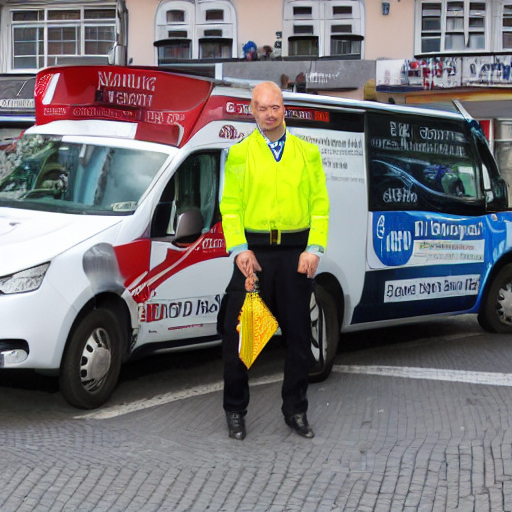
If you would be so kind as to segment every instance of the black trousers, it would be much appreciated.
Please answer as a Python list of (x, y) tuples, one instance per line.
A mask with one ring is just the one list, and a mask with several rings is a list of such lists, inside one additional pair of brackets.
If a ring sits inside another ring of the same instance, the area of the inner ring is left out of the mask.
[[(282, 390), (282, 412), (286, 416), (306, 411), (308, 406), (307, 398), (308, 376), (312, 361), (310, 330), (310, 303), (313, 281), (303, 274), (297, 272), (299, 257), (304, 248), (276, 246), (251, 247), (263, 270), (257, 274), (260, 295), (277, 319), (286, 345), (286, 352)], [(232, 278), (226, 290), (227, 300), (223, 328), (224, 396), (224, 410), (232, 412), (246, 412), (249, 402), (249, 393), (248, 370), (238, 356), (239, 334), (236, 329), (239, 314), (245, 298), (245, 278), (235, 263)]]

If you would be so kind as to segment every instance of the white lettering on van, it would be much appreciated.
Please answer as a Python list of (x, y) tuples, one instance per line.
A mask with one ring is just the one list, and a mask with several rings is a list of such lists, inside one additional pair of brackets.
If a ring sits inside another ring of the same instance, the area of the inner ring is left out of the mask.
[(468, 157), (465, 146), (438, 142), (414, 142), (401, 137), (399, 140), (393, 140), (389, 138), (379, 137), (373, 137), (370, 142), (370, 146), (373, 148), (382, 149), (391, 151), (410, 152), (433, 154), (447, 156), (454, 156), (462, 158), (466, 158)]
[(466, 142), (465, 136), (461, 133), (449, 130), (435, 129), (427, 127), (422, 127), (419, 129), (419, 133), (422, 139), (427, 140), (432, 140), (453, 141), (462, 143)]
[(140, 91), (147, 91), (154, 92), (156, 87), (156, 77), (141, 75), (137, 75), (133, 73), (116, 73), (111, 71), (109, 72), (98, 71), (98, 84), (97, 88), (99, 91), (102, 87), (130, 89)]
[(179, 113), (163, 111), (145, 111), (145, 122), (162, 125), (174, 125), (179, 124), (184, 121), (186, 118), (184, 113)]
[(232, 125), (223, 125), (219, 131), (219, 137), (222, 138), (232, 140), (236, 140), (245, 137), (244, 133), (239, 131)]
[(130, 93), (118, 91), (112, 94), (109, 90), (109, 102), (121, 106), (149, 107), (151, 107), (152, 101), (153, 96), (148, 94), (140, 93)]
[(384, 192), (383, 197), (383, 201), (386, 203), (416, 203), (418, 199), (417, 194), (409, 188), (403, 187), (405, 188), (389, 188)]
[(53, 116), (65, 116), (67, 112), (66, 108), (64, 107), (44, 107), (44, 115)]
[(203, 250), (207, 250), (223, 248), (225, 244), (225, 242), (223, 238), (205, 238), (202, 242), (201, 246)]
[(391, 136), (396, 137), (407, 138), (411, 138), (411, 124), (406, 123), (391, 121), (390, 124), (390, 128)]
[(386, 250), (389, 252), (395, 252), (410, 251), (412, 244), (412, 233), (409, 231), (391, 231), (386, 237)]
[(225, 110), (226, 108), (226, 113), (231, 114), (248, 115), (252, 115), (252, 110), (250, 104), (242, 103), (227, 102), (226, 105)]

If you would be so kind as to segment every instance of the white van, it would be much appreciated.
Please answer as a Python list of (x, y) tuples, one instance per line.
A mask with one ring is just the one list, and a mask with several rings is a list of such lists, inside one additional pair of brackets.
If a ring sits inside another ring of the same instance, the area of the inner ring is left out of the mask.
[[(227, 149), (255, 128), (250, 110), (250, 92), (201, 79), (150, 68), (90, 67), (49, 68), (38, 74), (35, 90), (36, 124), (24, 134), (24, 152), (19, 163), (0, 183), (0, 367), (59, 373), (61, 391), (70, 404), (86, 409), (101, 406), (112, 395), (123, 361), (157, 350), (177, 350), (220, 343), (216, 322), (224, 290), (232, 273), (232, 262), (226, 253), (218, 205), (222, 189), (222, 171)], [(311, 380), (325, 379), (331, 370), (340, 332), (411, 322), (442, 314), (477, 312), (482, 325), (491, 331), (512, 332), (512, 215), (507, 209), (506, 188), (477, 123), (462, 114), (290, 93), (285, 95), (287, 126), (291, 132), (317, 144), (321, 149), (331, 201), (330, 241), (317, 275), (311, 315), (313, 353), (317, 362)]]

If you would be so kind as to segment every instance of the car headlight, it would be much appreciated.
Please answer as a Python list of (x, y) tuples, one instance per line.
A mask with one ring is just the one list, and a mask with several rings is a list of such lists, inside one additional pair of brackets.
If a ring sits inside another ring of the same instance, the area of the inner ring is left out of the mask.
[(0, 277), (0, 294), (11, 294), (27, 292), (36, 290), (41, 286), (42, 282), (50, 263), (45, 263), (40, 265), (18, 272), (8, 276)]

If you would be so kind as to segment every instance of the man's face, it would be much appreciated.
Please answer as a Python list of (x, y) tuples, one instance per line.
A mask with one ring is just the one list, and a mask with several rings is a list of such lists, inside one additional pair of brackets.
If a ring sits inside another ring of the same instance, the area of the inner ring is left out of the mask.
[(270, 88), (261, 88), (253, 95), (252, 106), (253, 114), (257, 123), (264, 134), (270, 138), (272, 134), (282, 131), (283, 127), (285, 112), (282, 96), (276, 91)]

